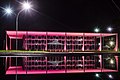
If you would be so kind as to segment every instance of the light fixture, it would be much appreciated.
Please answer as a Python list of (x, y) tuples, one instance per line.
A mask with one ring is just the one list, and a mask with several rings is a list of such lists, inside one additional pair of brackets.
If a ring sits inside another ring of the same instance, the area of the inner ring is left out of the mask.
[(22, 4), (22, 9), (27, 10), (32, 9), (32, 7), (31, 3), (27, 1), (27, 2), (20, 3)]
[(98, 73), (95, 74), (96, 77), (100, 77)]
[(101, 62), (100, 58), (98, 61), (99, 62)]
[(110, 64), (114, 64), (114, 60), (112, 59), (110, 59)]
[(13, 11), (11, 7), (10, 6), (5, 8), (2, 7), (4, 14), (5, 15), (12, 15), (13, 13)]
[(101, 30), (99, 28), (95, 28), (94, 31), (95, 32), (99, 32)]
[(112, 79), (114, 77), (110, 74), (107, 76)]
[(12, 13), (12, 9), (11, 8), (7, 8), (6, 10), (5, 8), (5, 12), (8, 14), (11, 14)]
[(108, 31), (110, 32), (114, 29), (112, 27), (108, 27), (107, 30)]
[(114, 45), (114, 41), (110, 41), (109, 43), (111, 47), (112, 46)]

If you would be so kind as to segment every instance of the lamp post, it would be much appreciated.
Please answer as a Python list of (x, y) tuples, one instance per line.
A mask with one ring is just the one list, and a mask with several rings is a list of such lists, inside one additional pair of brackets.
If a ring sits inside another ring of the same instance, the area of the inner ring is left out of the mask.
[(32, 5), (28, 2), (21, 3), (20, 1), (20, 4), (22, 4), (22, 9), (17, 13), (16, 18), (16, 50), (18, 50), (18, 35), (17, 30), (18, 32), (18, 26), (19, 24), (18, 25), (19, 19), (20, 12), (21, 13), (24, 11), (30, 11), (28, 10), (32, 9)]
[[(30, 4), (27, 0), (27, 2), (22, 2), (24, 3), (18, 2), (22, 5), (22, 9), (16, 14), (15, 13), (16, 18), (15, 25), (16, 23), (15, 27), (16, 25), (16, 50), (18, 50), (18, 38), (17, 34), (18, 28), (19, 17), (20, 13), (22, 13), (24, 11), (29, 11), (30, 9), (35, 10), (33, 9), (32, 8), (31, 2)], [(8, 15), (8, 16), (12, 14), (14, 14), (12, 8), (10, 6), (5, 8), (1, 7), (0, 8), (2, 8), (4, 13), (6, 13), (3, 15)], [(16, 80), (17, 80), (17, 56), (16, 58)]]
[(11, 7), (9, 6), (5, 8), (4, 7), (0, 7), (2, 10), (3, 8), (4, 15), (8, 15), (7, 16), (14, 14), (16, 17), (15, 25), (16, 29), (16, 50), (18, 50), (18, 34), (17, 33), (19, 24), (18, 26), (19, 19), (19, 15), (24, 11), (28, 11), (27, 12), (31, 9), (31, 10), (35, 10), (32, 8), (31, 2), (25, 1), (22, 3), (23, 2), (19, 2), (21, 5), (22, 6), (20, 11), (16, 14), (15, 15)]

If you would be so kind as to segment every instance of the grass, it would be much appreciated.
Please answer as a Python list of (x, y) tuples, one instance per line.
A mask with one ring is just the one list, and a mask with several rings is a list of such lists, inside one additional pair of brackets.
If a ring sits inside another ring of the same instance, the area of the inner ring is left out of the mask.
[(0, 52), (31, 52), (33, 53), (40, 52), (38, 53), (43, 52), (48, 52), (46, 51), (32, 51), (20, 50), (0, 50)]
[[(35, 53), (39, 53), (46, 52), (50, 52), (48, 51), (32, 51), (20, 50), (0, 50), (0, 52), (24, 52), (28, 53), (26, 52)], [(77, 52), (97, 52), (95, 53), (100, 52), (111, 52), (109, 53), (116, 52), (114, 53), (120, 52), (120, 51), (116, 51), (118, 52), (110, 50), (106, 50), (98, 51), (94, 50), (92, 51), (74, 51)], [(66, 52), (70, 52), (72, 51), (68, 51)]]

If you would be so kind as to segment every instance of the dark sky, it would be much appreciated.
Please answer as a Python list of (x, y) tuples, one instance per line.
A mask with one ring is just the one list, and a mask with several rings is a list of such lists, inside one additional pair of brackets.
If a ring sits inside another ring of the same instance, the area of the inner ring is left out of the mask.
[[(31, 13), (26, 13), (24, 12), (20, 14), (19, 19), (19, 30), (23, 30), (46, 31), (57, 31), (74, 32), (93, 32), (93, 29), (98, 26), (99, 27), (101, 28), (103, 32), (105, 32), (105, 28), (110, 25), (115, 26), (113, 27), (118, 27), (120, 15), (120, 11), (117, 8), (113, 3), (112, 0), (30, 0), (28, 1), (32, 1), (34, 5), (34, 8), (40, 13), (34, 12), (36, 11), (31, 11)], [(5, 38), (5, 30), (15, 30), (15, 17), (14, 15), (10, 16), (3, 16), (2, 9), (0, 11), (0, 36), (1, 40), (4, 40)], [(18, 3), (14, 0), (0, 0), (0, 6), (4, 7), (9, 4), (12, 6), (15, 11), (17, 14), (20, 9), (19, 3)], [(114, 0), (119, 7), (120, 7), (120, 1), (118, 0)], [(18, 1), (22, 1), (24, 0), (20, 0)], [(3, 44), (3, 41), (2, 42)]]

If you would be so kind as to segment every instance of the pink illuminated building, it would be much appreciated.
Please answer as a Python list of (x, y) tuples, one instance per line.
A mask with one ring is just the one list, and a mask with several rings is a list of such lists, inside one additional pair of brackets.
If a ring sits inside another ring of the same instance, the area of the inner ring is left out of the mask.
[[(19, 44), (23, 51), (14, 53), (16, 55), (17, 53), (18, 57), (15, 58), (11, 56), (12, 57), (6, 57), (6, 74), (38, 74), (57, 73), (70, 73), (97, 72), (117, 72), (118, 70), (118, 58), (115, 54), (118, 50), (118, 34), (116, 33), (83, 33), (63, 32), (47, 32), (27, 31), (17, 31), (17, 35), (16, 36), (16, 31), (6, 31), (6, 50), (12, 50), (16, 49), (11, 45), (14, 44), (15, 44), (16, 37), (18, 40), (18, 44), (20, 40), (22, 42)], [(17, 64), (15, 65), (16, 59), (17, 59), (23, 62), (21, 63), (17, 61)], [(23, 52), (25, 51), (29, 51), (27, 52)]]
[[(110, 47), (109, 43), (106, 42), (110, 41), (108, 42), (113, 41), (113, 46), (114, 46), (113, 50), (117, 51), (118, 49), (118, 35), (115, 33), (78, 33), (62, 32), (42, 32), (26, 31), (19, 31), (17, 32), (18, 36), (17, 34), (17, 39), (19, 39), (23, 40), (23, 50), (31, 50), (46, 51), (61, 52), (65, 52), (63, 51), (67, 52), (86, 51), (100, 51), (104, 50), (104, 47), (108, 48)], [(12, 45), (11, 41), (16, 39), (16, 31), (6, 31), (7, 35), (6, 33), (6, 40), (8, 35), (9, 38), (10, 40), (9, 48), (8, 49), (8, 45), (6, 42), (6, 50), (11, 50), (12, 48), (11, 43)]]

